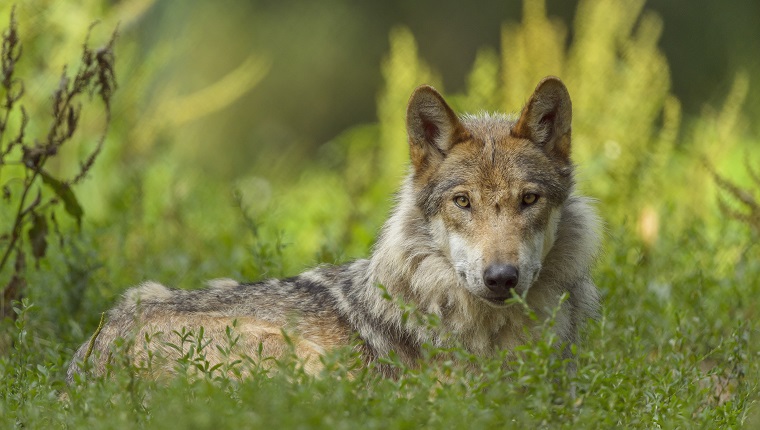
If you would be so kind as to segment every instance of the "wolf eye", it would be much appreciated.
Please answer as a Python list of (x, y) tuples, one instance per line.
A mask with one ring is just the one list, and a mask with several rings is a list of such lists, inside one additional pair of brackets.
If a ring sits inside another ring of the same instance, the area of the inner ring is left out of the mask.
[(459, 195), (454, 197), (454, 202), (458, 207), (463, 208), (469, 208), (470, 206), (470, 202), (467, 196), (461, 195)]
[(531, 205), (535, 203), (538, 199), (538, 195), (534, 193), (526, 193), (523, 197), (521, 202), (525, 205)]

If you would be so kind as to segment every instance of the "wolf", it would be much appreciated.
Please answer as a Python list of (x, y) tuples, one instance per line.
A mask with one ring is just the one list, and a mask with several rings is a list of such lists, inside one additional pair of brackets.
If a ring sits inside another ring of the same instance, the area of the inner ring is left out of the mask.
[[(421, 364), (424, 345), (442, 346), (457, 345), (478, 356), (491, 357), (537, 338), (541, 322), (552, 316), (559, 352), (570, 356), (567, 346), (578, 342), (580, 324), (598, 311), (599, 295), (590, 273), (600, 245), (600, 221), (591, 199), (575, 194), (574, 167), (570, 157), (572, 107), (568, 90), (559, 78), (549, 76), (540, 81), (519, 115), (487, 114), (458, 116), (434, 88), (422, 85), (413, 92), (407, 105), (406, 120), (411, 167), (396, 197), (395, 206), (381, 230), (369, 258), (338, 265), (323, 265), (290, 278), (243, 283), (228, 279), (212, 281), (206, 289), (184, 290), (169, 288), (150, 281), (127, 291), (94, 336), (77, 351), (68, 370), (69, 382), (85, 368), (97, 374), (105, 373), (117, 339), (135, 339), (125, 353), (131, 363), (143, 363), (157, 355), (169, 357), (164, 367), (152, 371), (172, 374), (172, 360), (182, 356), (172, 341), (186, 330), (201, 330), (208, 348), (206, 358), (212, 365), (229, 358), (229, 353), (261, 362), (293, 353), (302, 361), (307, 372), (318, 373), (322, 365), (319, 357), (337, 348), (353, 345), (366, 365), (374, 364), (381, 373), (392, 376), (395, 370), (382, 359), (392, 356), (410, 368)], [(408, 317), (409, 305), (420, 315), (436, 318), (435, 330)], [(238, 335), (231, 352), (213, 346), (228, 344), (231, 328)], [(522, 297), (522, 306), (509, 298)]]

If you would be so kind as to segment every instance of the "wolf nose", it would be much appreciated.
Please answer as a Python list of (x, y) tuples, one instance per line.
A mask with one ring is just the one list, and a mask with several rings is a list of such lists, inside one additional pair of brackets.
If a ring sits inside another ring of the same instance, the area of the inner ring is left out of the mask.
[(518, 270), (515, 266), (508, 264), (491, 264), (486, 269), (483, 276), (486, 286), (492, 291), (500, 296), (505, 297), (509, 295), (509, 291), (517, 285), (518, 279)]

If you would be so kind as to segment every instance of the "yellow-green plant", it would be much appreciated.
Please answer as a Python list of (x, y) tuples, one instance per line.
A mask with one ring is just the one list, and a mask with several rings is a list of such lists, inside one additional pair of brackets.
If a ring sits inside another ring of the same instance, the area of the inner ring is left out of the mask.
[(408, 163), (408, 146), (406, 141), (405, 110), (409, 95), (421, 82), (440, 86), (440, 78), (419, 58), (417, 45), (411, 32), (400, 26), (390, 32), (390, 52), (383, 62), (382, 71), (385, 82), (384, 88), (378, 99), (378, 123), (352, 128), (325, 145), (323, 153), (328, 161), (310, 166), (296, 185), (279, 196), (273, 206), (279, 214), (287, 243), (297, 244), (289, 254), (297, 267), (313, 264), (315, 254), (320, 261), (332, 262), (350, 257), (357, 257), (365, 255), (391, 205), (393, 191), (400, 183)]
[[(753, 168), (748, 158), (745, 161), (745, 168), (752, 180), (753, 184), (752, 188), (743, 188), (715, 171), (713, 167), (708, 163), (707, 167), (710, 173), (721, 193), (718, 197), (718, 203), (721, 213), (727, 217), (745, 224), (752, 228), (756, 233), (760, 233), (760, 198), (755, 197), (756, 190), (760, 190), (760, 174), (757, 169)], [(729, 200), (735, 202), (734, 204), (728, 203)], [(740, 208), (736, 208), (737, 203)]]
[(680, 103), (670, 92), (670, 79), (667, 61), (657, 46), (663, 23), (656, 15), (642, 11), (644, 1), (584, 0), (579, 3), (574, 21), (572, 42), (567, 49), (567, 31), (561, 23), (547, 19), (544, 0), (525, 0), (522, 25), (506, 25), (502, 32), (501, 107), (508, 112), (519, 109), (525, 97), (540, 78), (548, 74), (560, 76), (567, 84), (573, 99), (573, 157), (582, 167), (580, 174), (581, 187), (610, 205), (640, 205), (639, 198), (653, 193), (665, 177), (657, 171), (663, 168), (672, 152), (680, 123)]
[[(31, 138), (46, 133), (48, 124), (40, 120), (50, 114), (50, 93), (57, 88), (64, 64), (73, 60), (90, 28), (92, 44), (97, 44), (118, 25), (119, 38), (115, 48), (120, 57), (114, 72), (127, 88), (111, 101), (110, 130), (97, 162), (89, 166), (86, 171), (91, 180), (76, 184), (77, 206), (88, 215), (85, 230), (99, 229), (97, 250), (84, 250), (100, 256), (110, 264), (105, 283), (98, 278), (100, 272), (87, 269), (71, 249), (83, 237), (70, 228), (76, 224), (63, 217), (58, 218), (62, 236), (72, 240), (55, 257), (65, 261), (66, 267), (60, 274), (63, 282), (83, 269), (87, 271), (82, 283), (97, 283), (92, 290), (108, 298), (111, 279), (126, 271), (135, 283), (143, 277), (121, 262), (138, 262), (151, 271), (143, 256), (160, 254), (169, 249), (179, 251), (164, 259), (180, 273), (188, 267), (194, 267), (211, 252), (208, 243), (214, 240), (222, 241), (239, 233), (239, 215), (232, 205), (232, 194), (227, 183), (188, 173), (180, 153), (188, 146), (181, 131), (230, 105), (257, 84), (268, 71), (268, 62), (253, 54), (219, 78), (188, 85), (181, 74), (168, 80), (165, 72), (176, 58), (177, 46), (170, 41), (146, 42), (140, 24), (155, 5), (156, 0), (125, 0), (114, 4), (106, 0), (87, 0), (80, 2), (58, 2), (50, 0), (25, 0), (16, 6), (16, 19), (24, 42), (24, 60), (15, 65), (15, 75), (24, 77), (25, 89), (23, 106), (31, 119), (24, 132)], [(79, 175), (80, 163), (98, 144), (97, 137), (103, 130), (104, 115), (85, 103), (79, 123), (80, 138), (71, 140), (46, 162), (45, 171), (53, 177), (67, 179)], [(16, 261), (15, 254), (10, 254), (0, 279), (1, 287), (7, 286)], [(82, 297), (74, 297), (94, 285), (81, 285), (63, 288), (74, 307)], [(11, 205), (1, 204), (2, 225), (12, 226)], [(240, 243), (230, 261), (240, 262), (247, 259), (245, 244)], [(3, 168), (0, 186), (12, 177), (19, 178), (19, 170)], [(33, 237), (40, 237), (45, 227), (40, 220), (24, 226), (35, 226)], [(16, 132), (21, 115), (11, 116), (12, 129), (6, 135)], [(9, 16), (12, 3), (1, 2), (0, 12)], [(12, 280), (15, 290), (23, 285), (15, 276)], [(25, 231), (20, 237), (30, 243), (31, 233)], [(46, 225), (52, 235), (54, 228), (50, 223)], [(0, 246), (6, 246), (5, 235)]]
[[(719, 109), (715, 109), (709, 106), (705, 107), (699, 119), (694, 124), (685, 140), (696, 161), (706, 160), (710, 165), (725, 171), (727, 180), (734, 178), (742, 169), (740, 160), (744, 154), (740, 152), (735, 154), (734, 149), (740, 146), (745, 128), (743, 123), (742, 112), (742, 107), (747, 96), (749, 88), (749, 79), (747, 75), (741, 72), (736, 75), (732, 86)], [(715, 189), (711, 181), (711, 175), (700, 166), (693, 165), (682, 171), (683, 182), (691, 189), (696, 189), (706, 191), (698, 193), (692, 193), (684, 201), (688, 211), (699, 212), (714, 201)], [(731, 162), (732, 157), (738, 160)]]
[[(548, 18), (544, 0), (525, 0), (522, 23), (504, 25), (500, 54), (487, 49), (479, 52), (467, 82), (466, 94), (450, 95), (458, 111), (476, 112), (480, 110), (518, 111), (541, 78), (547, 75), (559, 75), (568, 85), (574, 103), (573, 151), (575, 160), (582, 166), (579, 173), (580, 188), (601, 200), (615, 223), (631, 212), (636, 218), (642, 211), (656, 214), (652, 198), (670, 177), (663, 171), (673, 154), (680, 122), (680, 103), (670, 92), (668, 64), (656, 45), (663, 25), (656, 15), (642, 12), (644, 1), (582, 0), (578, 7), (572, 43), (567, 47), (567, 30), (561, 22)], [(407, 29), (399, 28), (390, 33), (390, 54), (383, 64), (384, 88), (378, 99), (377, 135), (353, 132), (338, 139), (346, 157), (341, 170), (312, 170), (298, 195), (311, 197), (285, 208), (286, 219), (297, 211), (298, 226), (312, 218), (311, 209), (326, 201), (334, 203), (319, 219), (321, 230), (315, 225), (311, 230), (312, 240), (301, 240), (300, 235), (306, 234), (294, 225), (285, 230), (300, 247), (306, 243), (302, 256), (315, 251), (316, 237), (326, 231), (335, 232), (330, 239), (352, 237), (353, 220), (370, 218), (374, 230), (381, 224), (389, 206), (377, 205), (399, 185), (408, 161), (404, 110), (410, 93), (418, 85), (425, 83), (440, 87), (440, 79), (419, 57), (413, 36)], [(359, 210), (363, 216), (348, 219), (339, 214)], [(319, 182), (330, 184), (322, 194), (313, 184)], [(360, 248), (369, 245), (363, 233)], [(357, 148), (362, 148), (358, 157), (353, 153)]]

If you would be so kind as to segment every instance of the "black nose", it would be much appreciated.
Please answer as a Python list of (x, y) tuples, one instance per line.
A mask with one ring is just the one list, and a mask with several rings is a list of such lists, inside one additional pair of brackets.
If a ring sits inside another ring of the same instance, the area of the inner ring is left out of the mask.
[(483, 276), (486, 286), (492, 291), (502, 297), (508, 297), (510, 290), (516, 286), (518, 281), (518, 270), (515, 266), (508, 264), (490, 264), (485, 270)]

